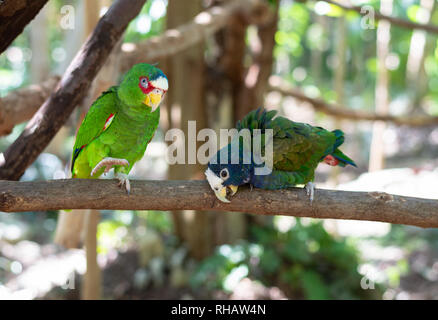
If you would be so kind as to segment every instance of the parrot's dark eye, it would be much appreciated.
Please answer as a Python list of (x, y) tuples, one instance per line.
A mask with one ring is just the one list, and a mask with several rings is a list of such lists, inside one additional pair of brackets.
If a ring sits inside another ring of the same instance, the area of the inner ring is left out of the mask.
[(141, 78), (140, 80), (140, 84), (143, 88), (147, 89), (148, 87), (148, 82), (147, 78)]
[(229, 172), (227, 168), (225, 168), (221, 170), (220, 173), (221, 178), (226, 179), (229, 177)]

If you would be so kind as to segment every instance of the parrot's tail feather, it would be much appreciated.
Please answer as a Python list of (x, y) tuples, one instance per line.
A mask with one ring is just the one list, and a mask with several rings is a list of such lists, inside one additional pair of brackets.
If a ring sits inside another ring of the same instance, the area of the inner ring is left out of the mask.
[(349, 164), (355, 167), (357, 167), (357, 166), (353, 160), (347, 156), (341, 151), (338, 149), (337, 148), (333, 154), (332, 154), (338, 161), (339, 159), (339, 166), (344, 167)]

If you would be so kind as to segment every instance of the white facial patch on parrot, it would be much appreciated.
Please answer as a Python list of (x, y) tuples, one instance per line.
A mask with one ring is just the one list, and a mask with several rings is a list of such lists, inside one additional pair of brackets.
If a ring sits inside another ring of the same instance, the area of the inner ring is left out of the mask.
[(161, 76), (161, 77), (158, 78), (154, 80), (151, 80), (150, 83), (156, 88), (163, 89), (161, 90), (167, 91), (168, 89), (168, 82), (167, 78)]
[(211, 187), (214, 191), (217, 191), (224, 187), (223, 186), (222, 184), (223, 180), (219, 177), (209, 168), (205, 171), (205, 175)]

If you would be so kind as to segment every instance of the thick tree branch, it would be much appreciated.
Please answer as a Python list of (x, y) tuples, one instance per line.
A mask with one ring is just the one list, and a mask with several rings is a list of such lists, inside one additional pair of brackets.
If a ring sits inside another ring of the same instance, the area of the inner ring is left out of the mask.
[(138, 14), (146, 0), (117, 0), (100, 20), (93, 32), (74, 59), (58, 85), (56, 90), (33, 117), (17, 140), (10, 146), (4, 154), (4, 160), (0, 165), (0, 179), (18, 180), (26, 169), (45, 148), (68, 118), (75, 107), (85, 96), (94, 78), (131, 20)]
[(320, 189), (316, 190), (314, 203), (310, 205), (308, 197), (303, 189), (293, 188), (285, 190), (269, 191), (255, 188), (251, 191), (243, 186), (229, 204), (218, 201), (206, 181), (131, 181), (131, 192), (129, 196), (117, 186), (117, 182), (112, 180), (70, 179), (62, 180), (25, 182), (0, 181), (0, 211), (13, 212), (73, 209), (145, 210), (209, 210), (243, 212), (265, 215), (285, 215), (301, 217), (345, 219), (378, 221), (424, 227), (438, 227), (438, 200), (414, 198), (375, 192), (355, 192), (324, 190)]
[[(388, 21), (393, 25), (413, 30), (414, 29), (423, 30), (431, 33), (438, 34), (438, 26), (430, 24), (423, 24), (412, 22), (408, 20), (402, 19), (395, 17), (393, 17), (383, 14), (376, 10), (373, 17), (377, 20), (384, 20)], [(363, 13), (362, 10), (362, 6), (353, 6), (342, 4), (337, 1), (329, 0), (323, 0), (326, 2), (337, 6), (345, 10), (358, 12), (360, 14), (367, 14), (367, 12)]]
[(384, 121), (393, 123), (397, 125), (403, 125), (416, 127), (417, 126), (429, 126), (438, 124), (438, 117), (434, 116), (399, 116), (383, 115), (375, 113), (349, 109), (349, 108), (335, 104), (328, 103), (321, 99), (316, 98), (312, 98), (306, 95), (300, 90), (292, 87), (279, 77), (273, 76), (270, 79), (270, 85), (269, 90), (278, 92), (286, 96), (291, 96), (308, 103), (316, 110), (324, 113), (328, 115), (340, 118), (353, 120)]
[(0, 53), (2, 53), (23, 30), (26, 25), (36, 16), (41, 9), (49, 0), (5, 0), (0, 2)]

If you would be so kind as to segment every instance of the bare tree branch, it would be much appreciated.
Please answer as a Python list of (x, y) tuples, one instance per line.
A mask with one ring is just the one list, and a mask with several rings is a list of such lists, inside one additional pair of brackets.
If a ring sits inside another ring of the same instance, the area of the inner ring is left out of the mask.
[(23, 0), (19, 1), (15, 0), (5, 0), (0, 2), (0, 53), (2, 53), (23, 30), (26, 25), (36, 16), (41, 9), (49, 0)]
[(393, 123), (397, 125), (403, 125), (416, 127), (419, 126), (429, 126), (438, 124), (438, 117), (434, 116), (401, 116), (383, 115), (375, 113), (356, 110), (353, 110), (349, 108), (335, 104), (328, 103), (321, 99), (316, 98), (312, 98), (306, 95), (300, 90), (292, 87), (279, 77), (273, 76), (270, 79), (270, 85), (269, 90), (278, 92), (286, 96), (290, 96), (309, 103), (315, 110), (322, 112), (328, 115), (340, 118), (353, 120), (384, 121)]
[(241, 12), (243, 16), (247, 18), (252, 23), (258, 22), (267, 19), (266, 12), (266, 2), (258, 0), (233, 0), (222, 6), (216, 6), (209, 9), (198, 14), (191, 22), (184, 24), (177, 28), (168, 30), (163, 34), (159, 36), (153, 37), (138, 44), (133, 44), (125, 45), (121, 63), (121, 67), (122, 71), (126, 71), (134, 64), (141, 62), (153, 62), (176, 54), (204, 40), (225, 26), (228, 22), (230, 17), (237, 12)]
[[(388, 16), (377, 11), (375, 11), (374, 16), (376, 20), (384, 20), (388, 21), (393, 25), (409, 29), (414, 29), (423, 30), (431, 33), (438, 34), (438, 26), (430, 24), (423, 24), (412, 22), (411, 21), (395, 17)], [(362, 15), (368, 13), (363, 11), (362, 6), (352, 6), (340, 3), (336, 1), (330, 0), (323, 0), (326, 2), (337, 6), (345, 10), (351, 11), (355, 11)]]
[(308, 197), (303, 189), (295, 188), (272, 191), (242, 187), (228, 205), (218, 201), (206, 181), (131, 181), (131, 193), (128, 197), (125, 191), (120, 189), (115, 180), (71, 179), (65, 180), (22, 182), (0, 181), (0, 211), (11, 212), (36, 211), (67, 209), (150, 210), (209, 210), (243, 212), (265, 215), (284, 215), (302, 217), (365, 220), (377, 221), (426, 227), (438, 227), (438, 200), (399, 196), (376, 192), (355, 192), (324, 190), (320, 189), (316, 190), (314, 203), (310, 205)]
[(75, 107), (85, 96), (90, 85), (129, 23), (140, 11), (146, 0), (133, 1), (129, 0), (117, 0), (100, 20), (93, 32), (74, 59), (58, 85), (56, 90), (33, 117), (17, 140), (10, 146), (4, 154), (4, 160), (0, 165), (0, 179), (18, 180), (26, 169), (45, 148), (68, 118)]
[(30, 119), (38, 109), (50, 95), (61, 77), (55, 76), (38, 85), (32, 85), (12, 92), (5, 97), (0, 99), (0, 136), (5, 135), (10, 133), (15, 125)]

